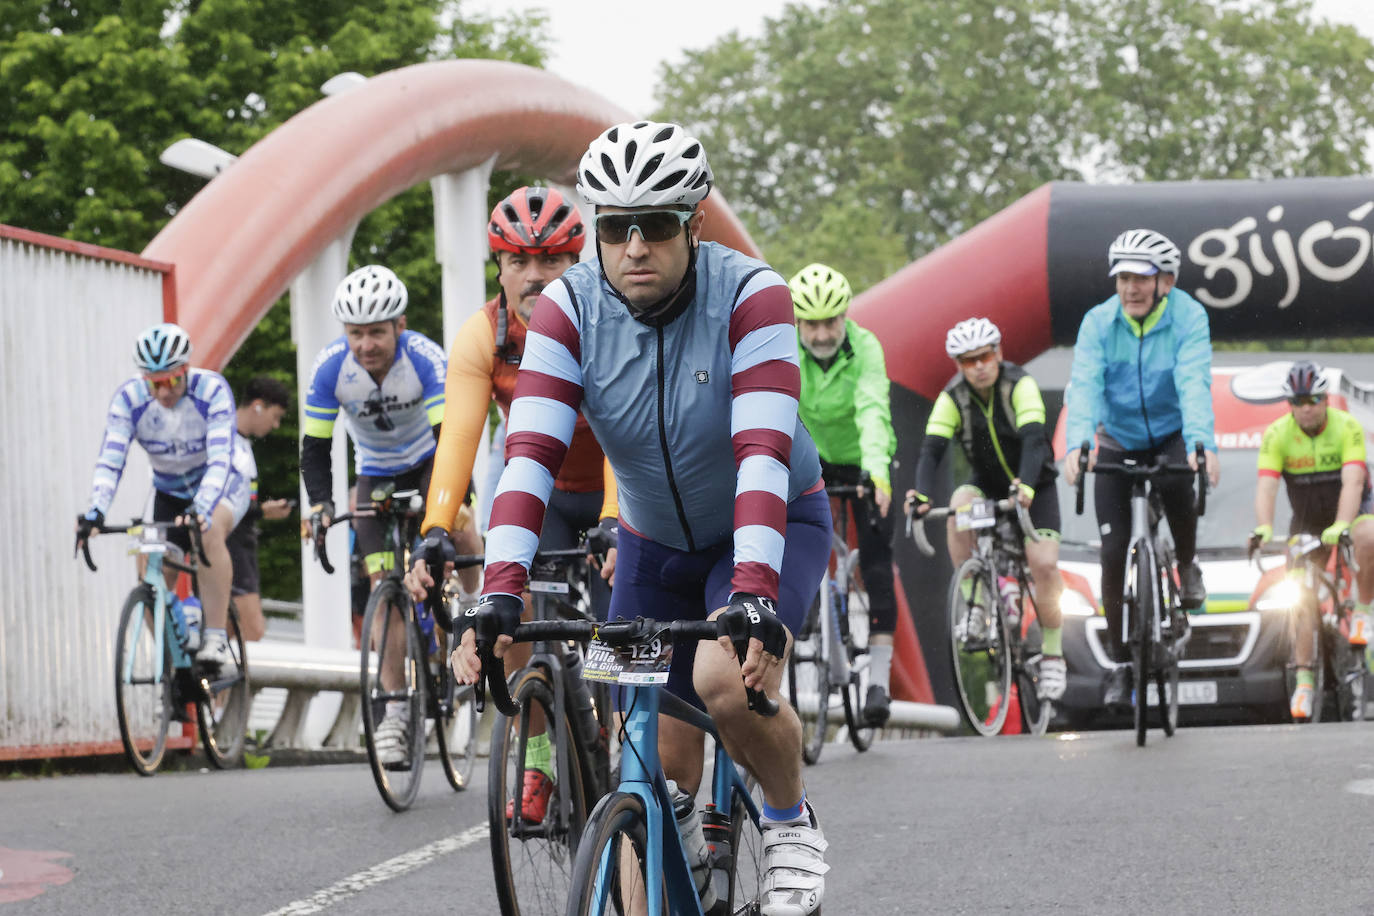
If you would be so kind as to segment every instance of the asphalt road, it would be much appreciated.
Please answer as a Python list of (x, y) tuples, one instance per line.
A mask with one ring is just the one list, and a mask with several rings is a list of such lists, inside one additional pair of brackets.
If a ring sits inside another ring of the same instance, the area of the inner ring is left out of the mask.
[[(821, 764), (806, 773), (830, 845), (826, 914), (990, 913), (1371, 914), (1374, 902), (1374, 724), (1184, 729), (1172, 740), (1153, 730), (1143, 750), (1126, 731), (1028, 737), (930, 739), (879, 742), (865, 755), (837, 743), (826, 748)], [(365, 765), (302, 766), (231, 772), (164, 772), (149, 780), (130, 774), (11, 779), (0, 783), (0, 904), (4, 914), (149, 913), (246, 914), (490, 914), (496, 912), (485, 829), (485, 773), (463, 794), (450, 791), (436, 763), (429, 766), (415, 808), (398, 816), (381, 804)], [(18, 902), (3, 902), (35, 888), (17, 883), (44, 870), (61, 883)]]

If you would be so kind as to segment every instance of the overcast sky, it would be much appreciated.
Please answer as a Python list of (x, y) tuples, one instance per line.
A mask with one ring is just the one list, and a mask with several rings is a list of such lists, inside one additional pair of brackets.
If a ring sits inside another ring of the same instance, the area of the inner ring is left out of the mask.
[[(579, 85), (586, 86), (638, 116), (651, 113), (660, 62), (680, 63), (685, 49), (701, 50), (732, 30), (751, 37), (762, 34), (764, 19), (778, 16), (788, 0), (690, 0), (681, 4), (681, 14), (668, 14), (669, 7), (655, 0), (464, 0), (465, 8), (488, 13), (535, 9), (547, 11), (553, 40), (548, 69)], [(1363, 33), (1374, 38), (1374, 0), (1315, 0), (1314, 8), (1319, 15), (1360, 28)]]

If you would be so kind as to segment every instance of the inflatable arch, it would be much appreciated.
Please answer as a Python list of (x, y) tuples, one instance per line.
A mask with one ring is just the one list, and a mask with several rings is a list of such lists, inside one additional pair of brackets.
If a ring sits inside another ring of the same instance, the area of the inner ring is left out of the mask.
[[(575, 166), (590, 140), (611, 125), (634, 117), (604, 99), (547, 72), (518, 64), (483, 59), (423, 63), (378, 75), (356, 89), (318, 101), (266, 136), (195, 196), (145, 249), (144, 257), (175, 263), (178, 318), (198, 343), (198, 363), (220, 369), (290, 282), (332, 241), (385, 200), (436, 175), (469, 170), (487, 163), (567, 184), (575, 179)], [(705, 237), (756, 255), (758, 250), (719, 192), (711, 194)]]

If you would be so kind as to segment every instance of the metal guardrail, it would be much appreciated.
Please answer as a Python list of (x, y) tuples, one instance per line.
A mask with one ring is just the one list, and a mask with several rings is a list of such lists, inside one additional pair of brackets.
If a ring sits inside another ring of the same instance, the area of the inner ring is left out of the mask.
[[(886, 729), (917, 729), (935, 731), (944, 734), (955, 734), (961, 725), (958, 711), (954, 707), (897, 700), (892, 700), (890, 708), (890, 715)], [(800, 693), (797, 704), (798, 715), (807, 720), (815, 720), (817, 707), (815, 693)], [(838, 723), (843, 724), (843, 716), (839, 715)], [(837, 721), (832, 712), (831, 721)]]
[(325, 748), (357, 749), (361, 723), (359, 654), (357, 650), (308, 647), (298, 642), (278, 639), (265, 639), (247, 645), (250, 684), (255, 694), (263, 688), (274, 687), (287, 690), (286, 701), (266, 744), (284, 748), (307, 748), (303, 733), (306, 716), (311, 700), (320, 692), (335, 691), (344, 694), (339, 711), (323, 742)]

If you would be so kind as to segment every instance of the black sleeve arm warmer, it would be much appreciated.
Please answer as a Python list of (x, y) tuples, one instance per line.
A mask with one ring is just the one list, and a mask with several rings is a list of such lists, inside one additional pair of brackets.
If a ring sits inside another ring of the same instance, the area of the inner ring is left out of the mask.
[(331, 461), (332, 439), (307, 436), (302, 437), (301, 460), (301, 472), (308, 499), (313, 506), (332, 499), (332, 470)]
[(1045, 432), (1044, 423), (1033, 422), (1021, 426), (1018, 431), (1021, 438), (1021, 453), (1018, 472), (1018, 477), (1024, 485), (1034, 487), (1037, 483), (1043, 466), (1049, 454), (1050, 444)]
[(442, 423), (432, 425), (432, 430), (436, 445), (440, 440), (440, 438)]
[(950, 444), (950, 440), (941, 436), (927, 434), (924, 438), (919, 455), (915, 478), (915, 488), (917, 493), (929, 499), (934, 489), (938, 466)]

